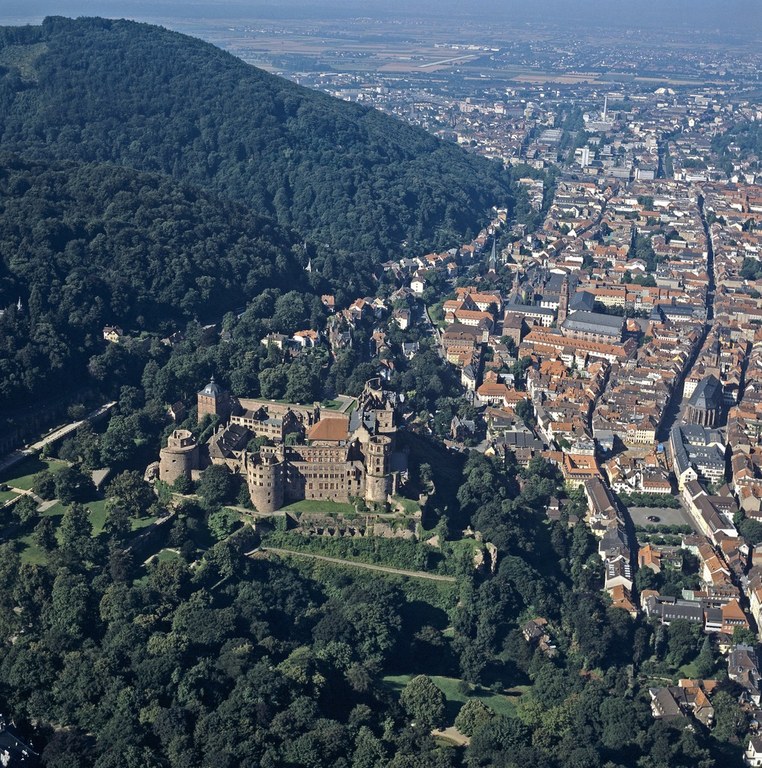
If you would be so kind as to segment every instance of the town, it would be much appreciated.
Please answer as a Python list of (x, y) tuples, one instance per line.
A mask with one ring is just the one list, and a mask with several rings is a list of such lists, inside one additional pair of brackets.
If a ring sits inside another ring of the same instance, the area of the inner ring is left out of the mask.
[[(367, 616), (374, 613), (373, 580), (402, 584), (408, 611), (425, 613), (408, 651), (363, 637), (370, 659), (349, 656), (353, 630), (317, 622), (320, 652), (250, 623), (264, 661), (316, 692), (326, 682), (316, 670), (334, 653), (352, 676), (351, 689), (364, 695), (376, 675), (416, 720), (404, 697), (422, 676), (411, 672), (427, 655), (444, 659), (432, 677), (462, 713), (417, 718), (443, 744), (484, 749), (464, 713), (474, 703), (483, 719), (516, 715), (550, 743), (555, 735), (543, 718), (549, 711), (572, 731), (539, 683), (566, 673), (558, 658), (575, 658), (569, 679), (615, 691), (626, 713), (640, 694), (647, 720), (730, 743), (748, 766), (762, 766), (762, 352), (762, 113), (758, 50), (714, 48), (653, 52), (640, 39), (606, 47), (557, 30), (542, 45), (481, 28), (457, 41), (440, 27), (425, 44), (391, 43), (358, 52), (334, 29), (242, 24), (206, 32), (217, 44), (306, 86), (386, 112), (511, 171), (514, 199), (497, 203), (461, 242), (426, 252), (406, 240), (358, 292), (352, 279), (339, 284), (331, 247), (292, 243), (294, 291), (273, 290), (211, 322), (164, 322), (161, 332), (111, 322), (100, 330), (88, 373), (103, 389), (68, 408), (69, 421), (60, 424), (65, 403), (41, 404), (0, 433), (0, 507), (7, 513), (5, 538), (22, 570), (52, 563), (64, 570), (102, 559), (119, 589), (133, 566), (136, 582), (173, 601), (170, 569), (188, 571), (176, 583), (202, 585), (199, 613), (257, 570), (277, 584), (274, 567), (284, 561), (307, 583), (320, 583), (332, 606), (368, 577)], [(316, 610), (289, 581), (272, 624)], [(0, 718), (0, 749), (35, 755)], [(601, 614), (627, 638), (627, 654), (610, 663), (621, 637), (603, 627)], [(177, 641), (174, 631), (150, 635), (156, 655)], [(3, 311), (21, 317), (34, 297), (24, 296)], [(8, 601), (8, 613), (26, 617), (28, 597), (21, 608)], [(620, 733), (606, 748), (627, 749)], [(559, 595), (547, 595), (546, 584), (563, 585)], [(101, 611), (116, 613), (106, 592)]]

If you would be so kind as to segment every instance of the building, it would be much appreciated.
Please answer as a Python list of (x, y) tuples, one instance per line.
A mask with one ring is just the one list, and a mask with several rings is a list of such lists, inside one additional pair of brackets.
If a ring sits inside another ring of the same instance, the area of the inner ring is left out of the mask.
[(605, 344), (617, 344), (622, 340), (623, 318), (589, 311), (576, 311), (561, 321), (559, 317), (559, 325), (562, 335), (569, 338)]
[(159, 473), (159, 480), (171, 485), (181, 477), (191, 480), (192, 471), (199, 468), (199, 452), (197, 443), (192, 433), (187, 430), (174, 430), (172, 434), (168, 439), (168, 445), (160, 450)]
[(748, 737), (747, 746), (744, 753), (744, 760), (746, 764), (752, 768), (758, 768), (762, 767), (762, 736), (755, 735)]
[(710, 374), (701, 380), (690, 399), (686, 414), (687, 421), (706, 427), (713, 427), (719, 424), (722, 413), (724, 398), (721, 384), (714, 375)]
[[(287, 504), (306, 499), (349, 503), (355, 498), (382, 505), (395, 492), (400, 474), (407, 469), (403, 454), (395, 454), (396, 416), (393, 394), (385, 392), (380, 378), (369, 381), (350, 414), (321, 413), (319, 406), (302, 406), (264, 401), (227, 399), (235, 412), (215, 433), (207, 446), (211, 463), (226, 465), (231, 471), (245, 476), (252, 502), (259, 512), (270, 513)], [(213, 381), (210, 385), (198, 393), (199, 402), (209, 403), (208, 408), (215, 407), (226, 395)], [(249, 443), (257, 436), (268, 438), (269, 443), (252, 450)], [(181, 472), (170, 461), (174, 454), (167, 453), (167, 471)]]
[(753, 647), (739, 644), (732, 649), (728, 656), (728, 678), (740, 684), (744, 689), (743, 699), (759, 707), (762, 696), (762, 677), (760, 673), (757, 655)]
[(669, 442), (673, 470), (677, 478), (679, 490), (683, 491), (688, 482), (699, 479), (711, 484), (716, 484), (724, 481), (726, 469), (725, 448), (722, 436), (719, 431), (692, 424), (683, 424), (672, 427)]
[(197, 401), (198, 421), (201, 422), (205, 416), (216, 416), (222, 421), (226, 420), (231, 412), (230, 399), (227, 392), (222, 389), (215, 381), (213, 375), (209, 382), (202, 390), (197, 393)]

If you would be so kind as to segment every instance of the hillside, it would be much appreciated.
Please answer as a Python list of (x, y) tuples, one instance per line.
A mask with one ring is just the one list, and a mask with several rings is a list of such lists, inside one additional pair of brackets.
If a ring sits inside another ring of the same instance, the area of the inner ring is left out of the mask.
[[(0, 392), (4, 405), (61, 384), (60, 376), (80, 374), (104, 323), (117, 323), (129, 328), (159, 330), (184, 327), (189, 319), (211, 320), (257, 296), (267, 287), (298, 288), (303, 247), (294, 235), (237, 204), (222, 201), (160, 175), (100, 164), (51, 165), (0, 155), (0, 307), (7, 308), (0, 320)], [(17, 297), (23, 297), (23, 311), (19, 314), (14, 307)]]
[(204, 42), (134, 21), (47, 18), (40, 27), (0, 29), (0, 139), (5, 150), (64, 159), (109, 162), (172, 175), (246, 204), (334, 250), (363, 252), (379, 259), (397, 253), (401, 241), (440, 246), (480, 223), (490, 206), (510, 201), (510, 178), (500, 165), (466, 153), (460, 148), (378, 112), (330, 98), (257, 69)]

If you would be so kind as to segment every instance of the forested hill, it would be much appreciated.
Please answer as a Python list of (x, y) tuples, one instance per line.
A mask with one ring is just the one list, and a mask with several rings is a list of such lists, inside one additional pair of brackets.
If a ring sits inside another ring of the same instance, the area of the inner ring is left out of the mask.
[(263, 72), (206, 43), (153, 26), (125, 21), (52, 17), (38, 27), (0, 28), (0, 141), (6, 150), (84, 161), (113, 162), (143, 170), (166, 173), (244, 203), (291, 226), (318, 243), (382, 258), (398, 252), (401, 241), (439, 246), (481, 223), (490, 206), (510, 200), (510, 179), (502, 167), (376, 111), (340, 101)]
[[(165, 330), (184, 326), (190, 318), (218, 321), (224, 312), (246, 303), (267, 288), (298, 288), (304, 256), (301, 241), (292, 233), (236, 204), (182, 185), (165, 176), (100, 164), (65, 164), (51, 167), (44, 163), (0, 155), (0, 307), (7, 309), (0, 319), (0, 395), (5, 405), (46, 390), (60, 376), (81, 369), (91, 353), (105, 323), (117, 323), (131, 329)], [(13, 305), (22, 297), (23, 311), (19, 314)]]

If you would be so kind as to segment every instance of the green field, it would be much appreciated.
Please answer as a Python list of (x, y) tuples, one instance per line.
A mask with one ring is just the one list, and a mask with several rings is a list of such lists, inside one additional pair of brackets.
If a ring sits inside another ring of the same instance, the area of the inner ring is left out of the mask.
[(89, 502), (84, 506), (88, 509), (90, 521), (93, 527), (93, 536), (97, 536), (102, 532), (105, 525), (107, 515), (106, 504), (106, 500), (97, 500), (99, 501)]
[(353, 505), (335, 502), (328, 500), (302, 500), (282, 508), (282, 511), (296, 513), (340, 514), (347, 516), (355, 515), (356, 511)]
[(160, 562), (177, 560), (182, 559), (179, 553), (172, 549), (168, 549), (164, 548), (158, 552), (154, 559)]
[(66, 508), (61, 502), (57, 501), (52, 506), (48, 508), (44, 511), (40, 513), (40, 516), (49, 517), (62, 517)]
[[(448, 724), (452, 724), (462, 705), (470, 698), (478, 699), (488, 706), (498, 715), (515, 716), (515, 706), (517, 699), (529, 688), (524, 685), (510, 690), (510, 695), (498, 694), (490, 690), (476, 687), (470, 695), (463, 694), (459, 688), (460, 681), (456, 678), (440, 676), (431, 676), (432, 681), (436, 684), (445, 695), (447, 702), (447, 714)], [(391, 675), (383, 677), (383, 682), (394, 691), (399, 693), (415, 675), (409, 674), (407, 675)]]
[[(42, 564), (46, 562), (47, 557), (45, 552), (35, 543), (32, 532), (16, 538), (16, 529), (10, 518), (5, 522), (10, 523), (4, 532), (4, 538), (17, 540), (21, 546), (21, 559), (23, 563)], [(107, 502), (104, 498), (83, 504), (89, 513), (89, 519), (93, 528), (92, 537), (101, 536), (107, 519)], [(66, 510), (65, 506), (58, 501), (39, 515), (43, 517), (54, 517), (58, 526)], [(132, 530), (137, 531), (149, 526), (157, 519), (153, 517), (132, 518)]]
[(65, 462), (53, 459), (44, 459), (37, 457), (29, 457), (4, 472), (0, 477), (0, 484), (6, 484), (12, 487), (27, 490), (31, 490), (34, 475), (46, 469), (54, 470), (66, 466)]
[(420, 505), (416, 500), (405, 498), (397, 495), (392, 497), (392, 506), (397, 504), (403, 508), (406, 514), (411, 515), (415, 515), (421, 511)]
[(12, 491), (0, 491), (0, 507), (9, 501), (17, 497), (19, 494)]
[(23, 548), (20, 553), (21, 562), (36, 565), (44, 565), (47, 561), (47, 553), (34, 542), (33, 535), (29, 535), (22, 537), (18, 540)]

